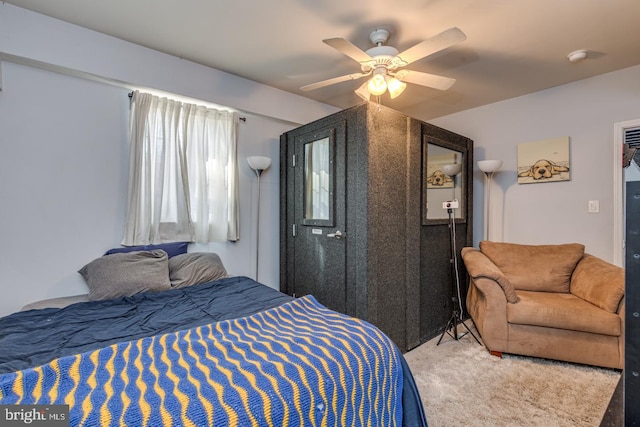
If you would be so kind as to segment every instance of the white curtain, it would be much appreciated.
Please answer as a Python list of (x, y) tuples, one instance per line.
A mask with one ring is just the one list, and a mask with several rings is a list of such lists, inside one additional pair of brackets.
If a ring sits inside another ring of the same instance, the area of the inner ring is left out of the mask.
[(238, 239), (238, 202), (236, 145), (238, 117), (236, 112), (222, 111), (159, 97), (135, 91), (132, 96), (130, 118), (130, 157), (128, 202), (123, 245), (140, 245), (179, 241), (206, 242)]

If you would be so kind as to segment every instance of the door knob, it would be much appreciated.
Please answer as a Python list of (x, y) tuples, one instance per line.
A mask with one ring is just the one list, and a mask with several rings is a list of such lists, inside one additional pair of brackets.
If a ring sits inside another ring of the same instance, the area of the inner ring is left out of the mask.
[(327, 238), (328, 237), (339, 239), (343, 237), (343, 235), (341, 231), (337, 230), (337, 231), (333, 233), (327, 234)]

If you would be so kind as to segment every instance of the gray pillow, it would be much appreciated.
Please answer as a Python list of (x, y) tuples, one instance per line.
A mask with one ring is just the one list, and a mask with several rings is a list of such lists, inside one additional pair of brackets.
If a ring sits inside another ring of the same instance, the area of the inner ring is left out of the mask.
[(101, 300), (134, 295), (138, 293), (150, 291), (160, 291), (172, 289), (169, 279), (168, 254), (162, 250), (154, 250), (152, 251), (140, 251), (107, 255), (98, 258), (83, 267), (79, 272), (85, 280), (89, 288), (89, 300)]
[(175, 288), (187, 287), (195, 284), (204, 283), (227, 277), (227, 273), (220, 258), (216, 253), (206, 252), (194, 252), (175, 256), (169, 259), (169, 266), (171, 286)]

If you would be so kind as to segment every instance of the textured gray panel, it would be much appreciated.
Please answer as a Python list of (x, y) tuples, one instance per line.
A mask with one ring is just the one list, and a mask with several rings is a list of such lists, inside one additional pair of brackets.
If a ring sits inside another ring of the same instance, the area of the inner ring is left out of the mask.
[(369, 315), (373, 322), (389, 335), (401, 348), (405, 348), (406, 313), (406, 236), (407, 196), (410, 190), (406, 173), (407, 167), (407, 143), (408, 121), (406, 116), (392, 110), (372, 105), (369, 109), (369, 113), (367, 122), (369, 139), (368, 219), (369, 227), (369, 242), (368, 255), (370, 267), (369, 288)]
[[(421, 328), (421, 342), (425, 342), (438, 335), (442, 332), (453, 310), (452, 300), (453, 292), (453, 272), (450, 260), (450, 251), (451, 251), (448, 225), (423, 226), (421, 260), (422, 258), (420, 298)], [(459, 272), (461, 284), (461, 299), (463, 307), (466, 300), (467, 285), (466, 274), (459, 250), (465, 245), (467, 225), (458, 223), (456, 227), (456, 242)]]
[(290, 160), (288, 139), (288, 134), (284, 134), (280, 136), (280, 199), (279, 207), (280, 241), (280, 291), (287, 294), (293, 294), (289, 287), (291, 281), (292, 273), (290, 269), (291, 264), (289, 258), (291, 251), (290, 245), (292, 244), (290, 237), (293, 212), (289, 212), (288, 205), (292, 199), (293, 185), (289, 182)]
[(411, 118), (407, 135), (407, 174), (408, 191), (406, 195), (406, 229), (405, 236), (406, 300), (405, 316), (406, 320), (406, 335), (407, 351), (421, 344), (420, 335), (420, 287), (421, 280), (420, 276), (421, 246), (421, 207), (422, 203), (421, 192), (421, 160), (422, 140), (421, 123)]
[[(449, 224), (448, 219), (438, 220), (426, 220), (426, 211), (423, 211), (423, 230), (421, 234), (422, 259), (420, 296), (421, 330), (421, 343), (441, 334), (453, 310), (452, 299), (454, 292), (454, 277), (451, 261), (451, 250)], [(463, 175), (465, 192), (464, 209), (464, 220), (456, 220), (456, 252), (461, 291), (460, 300), (464, 309), (468, 285), (468, 278), (460, 254), (462, 247), (473, 245), (472, 227), (473, 221), (473, 142), (468, 138), (427, 123), (422, 123), (422, 130), (425, 142), (435, 143), (463, 153), (465, 160), (465, 167)], [(423, 200), (426, 196), (426, 185), (423, 189)]]
[(347, 112), (353, 113), (348, 118), (347, 172), (348, 185), (347, 204), (347, 220), (352, 237), (349, 242), (348, 251), (348, 269), (349, 287), (353, 292), (354, 304), (356, 316), (366, 320), (370, 319), (368, 310), (369, 290), (368, 282), (369, 276), (367, 252), (368, 248), (368, 194), (369, 154), (367, 123), (367, 104), (362, 104)]

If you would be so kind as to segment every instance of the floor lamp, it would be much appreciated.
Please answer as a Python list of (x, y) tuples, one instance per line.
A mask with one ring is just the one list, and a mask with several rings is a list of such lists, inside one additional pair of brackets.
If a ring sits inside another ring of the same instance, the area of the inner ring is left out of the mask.
[(484, 215), (484, 240), (490, 240), (489, 231), (489, 226), (490, 220), (489, 216), (490, 208), (490, 190), (493, 177), (493, 174), (499, 170), (503, 162), (502, 160), (482, 160), (477, 162), (479, 168), (485, 175), (485, 192)]
[(255, 172), (258, 184), (256, 209), (257, 213), (256, 228), (256, 246), (255, 269), (255, 280), (258, 281), (259, 253), (259, 238), (260, 234), (259, 230), (260, 222), (260, 179), (263, 172), (271, 166), (271, 158), (262, 156), (249, 156), (247, 161), (251, 169)]

